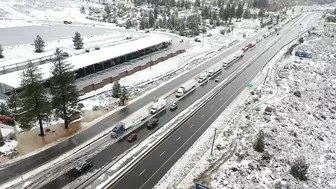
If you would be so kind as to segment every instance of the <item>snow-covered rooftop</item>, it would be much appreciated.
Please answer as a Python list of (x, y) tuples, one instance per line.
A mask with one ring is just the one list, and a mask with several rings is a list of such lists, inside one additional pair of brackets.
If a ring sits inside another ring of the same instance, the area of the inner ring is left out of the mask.
[[(133, 41), (123, 44), (105, 48), (85, 54), (80, 55), (69, 58), (68, 61), (74, 65), (74, 69), (77, 70), (81, 68), (111, 59), (115, 58), (119, 56), (140, 50), (163, 42), (171, 40), (171, 38), (160, 36), (152, 36)], [(18, 88), (20, 85), (21, 77), (23, 70), (19, 71), (13, 72), (3, 75), (0, 75), (0, 83), (7, 85), (14, 88)], [(52, 63), (49, 63), (38, 66), (43, 74), (43, 79), (48, 79), (51, 75), (50, 70), (53, 64)]]
[(160, 36), (152, 36), (130, 42), (119, 45), (106, 48), (77, 56), (72, 57), (67, 60), (74, 65), (75, 70), (91, 65), (111, 59), (119, 57), (123, 55), (138, 51), (142, 49), (150, 47), (158, 44), (164, 42), (171, 40), (171, 38)]

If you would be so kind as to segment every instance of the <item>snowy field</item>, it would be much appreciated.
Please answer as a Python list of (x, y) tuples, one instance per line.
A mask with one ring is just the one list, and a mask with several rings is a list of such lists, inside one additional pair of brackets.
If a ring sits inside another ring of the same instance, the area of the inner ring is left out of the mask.
[[(156, 189), (167, 188), (194, 188), (194, 182), (202, 183), (213, 188), (272, 188), (276, 187), (293, 188), (336, 188), (335, 174), (336, 168), (335, 134), (336, 134), (335, 122), (336, 103), (335, 99), (336, 93), (336, 80), (335, 49), (332, 45), (336, 39), (326, 37), (318, 38), (313, 36), (305, 39), (304, 43), (296, 48), (309, 50), (313, 52), (313, 58), (309, 60), (301, 60), (293, 56), (283, 56), (285, 49), (276, 56), (265, 68), (261, 74), (252, 81), (255, 89), (245, 89), (189, 150), (169, 171), (155, 187)], [(299, 181), (290, 174), (291, 164), (299, 157), (304, 157), (308, 165), (308, 181)], [(259, 129), (265, 133), (265, 151), (261, 153), (256, 152), (252, 147)], [(216, 137), (214, 148), (214, 154), (210, 157), (210, 151), (214, 128), (218, 129), (219, 133)], [(267, 70), (270, 69), (270, 73), (266, 79)]]

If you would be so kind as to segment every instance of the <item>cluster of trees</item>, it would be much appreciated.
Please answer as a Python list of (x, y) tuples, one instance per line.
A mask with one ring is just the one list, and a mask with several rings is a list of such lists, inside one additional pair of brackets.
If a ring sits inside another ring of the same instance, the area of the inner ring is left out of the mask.
[(253, 0), (252, 5), (253, 9), (254, 8), (264, 9), (269, 7), (269, 3), (268, 0)]
[[(45, 42), (42, 38), (41, 36), (37, 35), (36, 39), (34, 40), (34, 44), (35, 52), (38, 53), (44, 52), (45, 46)], [(73, 41), (75, 49), (82, 49), (84, 44), (83, 39), (81, 36), (82, 35), (78, 32), (76, 32), (74, 38), (73, 36)], [(4, 58), (3, 52), (4, 50), (1, 44), (0, 47), (0, 58)]]
[(78, 100), (79, 95), (75, 83), (75, 74), (72, 70), (72, 65), (64, 61), (63, 62), (62, 52), (58, 47), (54, 54), (53, 66), (51, 70), (52, 76), (50, 82), (50, 90), (46, 89), (43, 84), (43, 74), (41, 70), (30, 61), (27, 63), (28, 68), (24, 70), (21, 76), (21, 80), (20, 87), (22, 88), (22, 92), (18, 93), (12, 93), (7, 102), (9, 113), (20, 123), (20, 127), (29, 129), (38, 121), (40, 128), (40, 135), (44, 137), (43, 121), (49, 121), (52, 114), (56, 115), (56, 117), (64, 120), (65, 128), (68, 128), (71, 116), (81, 110), (81, 106)]
[(113, 84), (112, 93), (112, 97), (115, 98), (119, 98), (120, 100), (121, 105), (120, 103), (120, 105), (124, 106), (126, 101), (129, 100), (129, 93), (125, 86), (121, 86), (119, 82), (117, 81), (116, 80)]

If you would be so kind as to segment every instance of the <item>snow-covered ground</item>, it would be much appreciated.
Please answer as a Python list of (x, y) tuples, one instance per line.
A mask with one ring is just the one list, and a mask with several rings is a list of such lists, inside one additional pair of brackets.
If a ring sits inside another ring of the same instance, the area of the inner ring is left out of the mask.
[[(320, 38), (313, 37), (306, 38), (307, 42), (296, 48), (309, 50), (313, 52), (313, 58), (309, 60), (301, 60), (292, 56), (283, 56), (284, 50), (277, 55), (253, 81), (255, 89), (245, 89), (189, 150), (169, 171), (154, 188), (160, 189), (165, 188), (192, 188), (195, 182), (203, 183), (213, 188), (273, 188), (277, 185), (281, 185), (286, 188), (335, 188), (336, 156), (335, 145), (336, 123), (335, 119), (336, 105), (336, 68), (334, 55), (336, 51), (332, 44), (336, 39), (324, 37)], [(307, 181), (299, 181), (290, 174), (291, 163), (300, 156), (304, 157), (309, 166)], [(252, 147), (259, 129), (265, 133), (265, 149), (270, 155), (270, 161), (262, 160), (266, 153), (257, 153)], [(214, 128), (218, 129), (217, 135), (214, 147), (214, 155), (210, 155), (211, 141), (214, 134)], [(264, 111), (268, 106), (275, 111), (270, 112)], [(269, 68), (270, 72), (264, 83)]]
[[(72, 39), (59, 39), (61, 40), (46, 41), (45, 45), (46, 45), (44, 53), (34, 53), (34, 45), (28, 44), (13, 46), (8, 46), (4, 47), (3, 53), (5, 58), (0, 59), (0, 66), (5, 66), (9, 64), (13, 64), (19, 62), (30, 59), (35, 59), (35, 55), (42, 56), (47, 56), (53, 53), (57, 47), (61, 48), (62, 50), (74, 55), (84, 53), (84, 49), (79, 50), (75, 50), (73, 44)], [(84, 37), (83, 36), (84, 48), (89, 48), (91, 49), (95, 47), (95, 45), (99, 46), (103, 48), (107, 46), (122, 42), (125, 38), (123, 33), (114, 31), (107, 34)], [(139, 36), (133, 35), (134, 39)]]
[[(4, 139), (5, 143), (3, 146), (0, 146), (0, 156), (5, 156), (14, 151), (16, 147), (17, 143), (17, 141), (13, 138), (9, 137), (9, 135), (13, 135), (14, 132), (13, 127), (4, 125), (0, 123), (1, 128), (1, 133)], [(0, 161), (1, 163), (1, 158)]]

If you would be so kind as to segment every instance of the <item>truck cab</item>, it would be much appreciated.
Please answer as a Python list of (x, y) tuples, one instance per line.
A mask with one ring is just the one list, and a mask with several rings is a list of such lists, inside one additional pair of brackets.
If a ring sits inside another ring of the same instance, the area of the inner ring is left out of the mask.
[(184, 91), (182, 87), (178, 88), (178, 90), (176, 92), (176, 97), (181, 97), (184, 93)]
[(123, 133), (124, 133), (125, 129), (125, 124), (121, 122), (119, 122), (113, 129), (111, 135), (112, 138), (115, 138), (119, 136)]
[(208, 73), (204, 72), (206, 73), (202, 73), (199, 77), (198, 82), (200, 83), (207, 79), (208, 75)]

